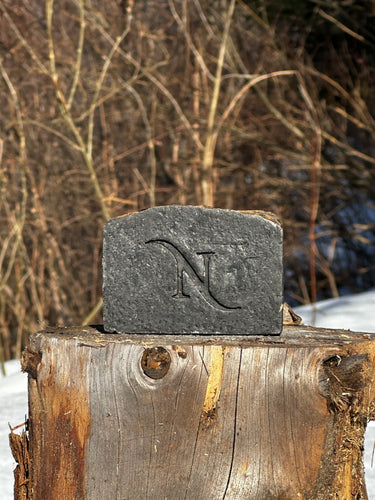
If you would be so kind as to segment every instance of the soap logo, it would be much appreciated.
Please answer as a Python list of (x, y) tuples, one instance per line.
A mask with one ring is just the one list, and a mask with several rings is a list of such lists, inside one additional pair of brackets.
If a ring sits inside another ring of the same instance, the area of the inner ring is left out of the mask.
[(196, 289), (208, 304), (209, 304), (216, 309), (223, 311), (228, 311), (241, 309), (240, 306), (231, 307), (226, 305), (217, 299), (210, 290), (210, 265), (211, 257), (216, 253), (211, 251), (207, 252), (196, 252), (196, 255), (202, 256), (203, 260), (203, 271), (202, 275), (197, 271), (187, 258), (175, 245), (168, 241), (163, 239), (154, 239), (146, 242), (146, 244), (157, 244), (162, 246), (167, 249), (169, 253), (173, 256), (176, 262), (177, 273), (176, 278), (177, 285), (176, 290), (177, 290), (173, 297), (177, 299), (191, 298), (184, 290), (185, 275), (189, 278)]

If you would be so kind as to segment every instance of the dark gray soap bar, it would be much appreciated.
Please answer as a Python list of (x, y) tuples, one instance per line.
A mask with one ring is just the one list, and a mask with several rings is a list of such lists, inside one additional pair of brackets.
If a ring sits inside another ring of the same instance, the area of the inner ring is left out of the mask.
[(104, 228), (103, 265), (103, 300), (104, 328), (106, 332), (159, 334), (244, 335), (278, 335), (282, 330), (282, 298), (283, 280), (282, 257), (282, 227), (273, 218), (256, 213), (186, 206), (167, 206), (154, 208), (108, 221)]

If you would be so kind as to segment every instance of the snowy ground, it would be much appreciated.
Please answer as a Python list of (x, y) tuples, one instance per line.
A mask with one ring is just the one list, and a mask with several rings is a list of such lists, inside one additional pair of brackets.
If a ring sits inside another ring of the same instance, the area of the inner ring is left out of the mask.
[[(21, 373), (19, 361), (12, 361), (5, 364), (7, 374), (6, 378), (0, 374), (0, 500), (13, 500), (13, 470), (16, 464), (12, 458), (8, 444), (9, 424), (14, 427), (24, 422), (27, 411), (27, 400), (26, 375)], [(294, 310), (303, 318), (304, 324), (313, 324), (318, 327), (342, 328), (360, 331), (375, 332), (375, 290), (364, 293), (320, 302), (316, 306), (315, 322), (310, 306), (299, 307)], [(365, 455), (365, 471), (369, 500), (375, 500), (375, 465), (371, 468), (371, 462), (375, 439), (375, 423), (370, 423), (366, 432)]]
[(0, 374), (0, 498), (3, 500), (9, 500), (13, 499), (13, 470), (16, 464), (13, 459), (9, 446), (8, 434), (10, 433), (8, 423), (13, 427), (25, 422), (25, 417), (27, 413), (27, 375), (20, 372), (20, 362), (16, 360), (5, 363), (6, 377)]

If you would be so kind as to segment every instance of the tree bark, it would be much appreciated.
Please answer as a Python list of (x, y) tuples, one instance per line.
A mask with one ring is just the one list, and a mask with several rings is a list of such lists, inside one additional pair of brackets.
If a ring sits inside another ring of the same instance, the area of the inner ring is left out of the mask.
[(105, 334), (94, 328), (56, 328), (33, 334), (24, 355), (23, 369), (29, 373), (29, 435), (30, 475), (28, 485), (29, 499), (40, 500), (61, 498), (98, 500), (129, 499), (211, 499), (241, 500), (248, 499), (367, 499), (363, 470), (363, 446), (366, 424), (374, 415), (375, 334), (319, 329), (301, 326), (285, 326), (280, 337), (234, 337), (115, 335)]

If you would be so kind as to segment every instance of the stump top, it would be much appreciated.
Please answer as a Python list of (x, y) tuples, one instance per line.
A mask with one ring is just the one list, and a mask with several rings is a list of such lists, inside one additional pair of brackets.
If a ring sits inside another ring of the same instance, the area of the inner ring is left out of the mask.
[(130, 343), (150, 347), (164, 345), (216, 345), (247, 348), (256, 347), (295, 348), (315, 346), (329, 346), (338, 347), (356, 343), (375, 341), (375, 333), (359, 332), (348, 330), (337, 330), (298, 325), (284, 325), (280, 336), (270, 336), (257, 335), (251, 336), (231, 335), (224, 335), (208, 337), (197, 335), (171, 335), (109, 334), (104, 332), (103, 324), (94, 326), (60, 327), (53, 327), (34, 333), (30, 337), (30, 345), (37, 350), (39, 341), (46, 336), (65, 341), (75, 341), (77, 345), (95, 348), (102, 348), (113, 343)]

